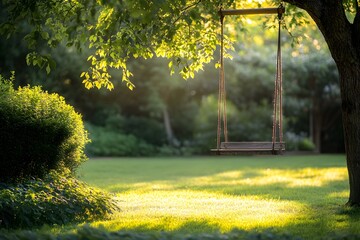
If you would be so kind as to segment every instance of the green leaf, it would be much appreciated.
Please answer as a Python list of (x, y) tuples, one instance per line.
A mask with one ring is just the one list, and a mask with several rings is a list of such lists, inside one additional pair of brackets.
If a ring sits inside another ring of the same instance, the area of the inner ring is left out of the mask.
[(44, 40), (48, 40), (49, 38), (49, 33), (44, 31), (41, 31), (41, 36)]
[(49, 74), (51, 70), (49, 63), (48, 65), (47, 63), (46, 70), (47, 74)]

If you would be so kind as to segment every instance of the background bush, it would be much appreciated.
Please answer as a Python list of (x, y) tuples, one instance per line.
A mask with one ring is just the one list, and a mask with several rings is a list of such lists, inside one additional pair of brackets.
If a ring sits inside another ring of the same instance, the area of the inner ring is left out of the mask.
[[(109, 127), (108, 125), (104, 126), (98, 126), (88, 123), (87, 122), (86, 128), (89, 132), (89, 136), (91, 139), (91, 143), (87, 144), (86, 149), (86, 153), (91, 156), (103, 157), (112, 156), (155, 156), (153, 155), (161, 156), (190, 155), (195, 151), (189, 146), (185, 144), (182, 146), (175, 147), (164, 144), (160, 146), (154, 144), (155, 140), (150, 143), (143, 139), (132, 134), (127, 134), (121, 131), (121, 129)], [(153, 139), (160, 137), (153, 132)]]
[(0, 181), (7, 182), (32, 177), (43, 177), (52, 169), (62, 172), (67, 170), (74, 171), (77, 166), (86, 159), (84, 152), (85, 145), (88, 140), (86, 132), (80, 115), (74, 111), (73, 107), (65, 103), (64, 98), (56, 94), (50, 94), (44, 91), (39, 87), (19, 87), (16, 91), (13, 87), (12, 83), (0, 76)]
[(299, 142), (298, 147), (300, 151), (314, 151), (315, 149), (315, 145), (309, 138), (305, 138), (303, 139)]
[(92, 142), (86, 146), (86, 151), (88, 155), (95, 156), (146, 156), (153, 155), (155, 151), (155, 147), (152, 145), (145, 142), (144, 140), (136, 138), (134, 135), (129, 135), (119, 132), (114, 129), (110, 129), (103, 127), (87, 124), (86, 127), (91, 134), (90, 135)]

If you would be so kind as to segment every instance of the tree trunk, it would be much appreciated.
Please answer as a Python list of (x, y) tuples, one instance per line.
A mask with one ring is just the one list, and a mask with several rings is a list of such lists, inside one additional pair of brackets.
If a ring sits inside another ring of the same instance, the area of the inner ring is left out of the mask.
[(321, 143), (322, 121), (322, 115), (321, 110), (320, 103), (318, 99), (319, 96), (317, 94), (316, 81), (315, 77), (312, 77), (309, 82), (309, 85), (311, 93), (311, 99), (312, 103), (311, 104), (309, 125), (310, 131), (310, 138), (314, 144), (315, 146), (315, 152), (320, 153), (321, 151)]
[(166, 105), (163, 109), (163, 117), (165, 129), (167, 137), (168, 142), (170, 146), (178, 146), (178, 141), (175, 137), (172, 128), (169, 113), (167, 108)]
[(341, 88), (342, 96), (342, 104), (345, 138), (345, 147), (347, 155), (347, 163), (349, 176), (350, 190), (350, 195), (348, 205), (353, 206), (353, 205), (360, 206), (360, 13), (358, 9), (352, 28), (352, 40), (357, 58), (353, 59), (350, 66), (344, 66), (342, 73), (342, 90)]
[(345, 72), (342, 76), (343, 79), (345, 74), (346, 83), (342, 84), (341, 92), (342, 98), (342, 111), (343, 123), (345, 139), (345, 148), (347, 155), (347, 164), (349, 176), (350, 190), (350, 195), (348, 205), (355, 205), (360, 206), (360, 63), (357, 64), (356, 74), (352, 73), (350, 70), (347, 76)]
[(316, 148), (315, 147), (315, 152), (320, 153), (321, 151), (321, 146), (322, 128), (323, 127), (322, 122), (323, 120), (321, 111), (318, 107), (314, 112), (313, 114), (314, 118), (314, 130), (313, 143), (315, 144)]
[[(333, 11), (334, 6), (329, 5), (330, 10), (324, 11), (327, 16), (325, 20), (321, 20), (321, 28), (332, 55), (336, 63), (339, 73), (342, 104), (342, 113), (346, 155), (347, 153), (347, 166), (349, 175), (350, 195), (348, 205), (356, 205), (360, 206), (360, 96), (360, 64), (359, 43), (354, 41), (354, 37), (353, 26), (347, 21), (343, 8), (341, 12), (337, 11)], [(335, 13), (333, 16), (331, 13)]]
[(335, 61), (339, 72), (342, 104), (342, 111), (345, 145), (347, 160), (347, 166), (349, 175), (350, 193), (348, 205), (353, 206), (360, 206), (360, 12), (358, 11), (352, 24), (348, 21), (341, 1), (335, 0), (284, 0), (307, 11), (316, 23), (323, 35), (328, 45), (333, 58)]

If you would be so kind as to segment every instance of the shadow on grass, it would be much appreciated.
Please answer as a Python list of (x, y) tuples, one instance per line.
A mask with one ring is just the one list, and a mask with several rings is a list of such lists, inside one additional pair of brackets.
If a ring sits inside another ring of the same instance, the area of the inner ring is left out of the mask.
[[(170, 232), (184, 235), (188, 234), (213, 233), (218, 233), (220, 230), (220, 226), (216, 223), (211, 223), (205, 220), (190, 220), (184, 221), (184, 223), (177, 226), (173, 230), (169, 230), (168, 224), (171, 222), (171, 219), (164, 218), (166, 219), (159, 220), (156, 224), (152, 223), (145, 224), (145, 223), (132, 227), (125, 227), (121, 229), (121, 231), (132, 232), (142, 232), (146, 233), (157, 232)], [(99, 228), (105, 228), (100, 225)]]
[[(308, 167), (324, 168), (335, 167), (345, 167), (345, 159), (343, 155), (315, 155), (313, 156), (284, 156), (280, 157), (270, 156), (254, 156), (240, 157), (236, 156), (208, 157), (169, 158), (122, 158), (91, 160), (82, 165), (79, 173), (82, 179), (88, 183), (103, 187), (111, 186), (118, 183), (125, 184), (133, 184), (141, 182), (158, 181), (180, 181), (184, 178), (193, 178), (214, 175), (229, 171), (246, 169), (247, 178), (251, 178), (257, 175), (258, 170), (263, 169), (279, 169), (283, 170), (294, 169), (302, 169)], [(121, 190), (114, 188), (114, 191)]]
[(54, 234), (29, 231), (7, 232), (0, 232), (0, 239), (5, 240), (21, 239), (24, 240), (47, 240), (51, 239), (64, 240), (134, 240), (241, 240), (239, 239), (248, 240), (295, 240), (300, 240), (301, 238), (287, 234), (281, 233), (277, 233), (271, 230), (269, 230), (262, 232), (236, 230), (226, 233), (208, 233), (188, 234), (168, 232), (156, 231), (142, 232), (131, 230), (133, 231), (118, 231), (110, 232), (105, 229), (99, 228), (94, 228), (87, 225), (80, 228), (74, 233), (54, 235)]

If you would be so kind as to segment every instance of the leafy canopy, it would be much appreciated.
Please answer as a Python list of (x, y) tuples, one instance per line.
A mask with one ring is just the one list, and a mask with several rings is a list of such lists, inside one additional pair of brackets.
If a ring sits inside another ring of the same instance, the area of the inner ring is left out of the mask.
[[(62, 44), (80, 50), (85, 47), (93, 48), (93, 53), (88, 58), (90, 66), (86, 72), (80, 73), (86, 88), (105, 87), (110, 90), (114, 88), (111, 78), (110, 69), (118, 69), (122, 70), (122, 80), (131, 90), (135, 86), (130, 80), (132, 73), (127, 64), (130, 58), (140, 58), (165, 57), (169, 59), (169, 66), (171, 74), (177, 71), (185, 78), (194, 78), (194, 73), (202, 69), (204, 64), (209, 63), (213, 58), (213, 54), (219, 42), (219, 20), (218, 11), (220, 7), (227, 8), (243, 8), (277, 6), (281, 3), (277, 0), (251, 0), (245, 1), (223, 0), (160, 0), (156, 1), (144, 0), (126, 0), (122, 1), (110, 0), (35, 0), (2, 0), (1, 4), (0, 31), (1, 36), (9, 36), (15, 33), (19, 27), (30, 24), (33, 28), (24, 38), (27, 42), (28, 46), (31, 51), (26, 58), (28, 64), (45, 68), (48, 73), (55, 65), (50, 56), (42, 53), (41, 47), (45, 43), (52, 48)], [(286, 28), (291, 31), (297, 26), (307, 24), (303, 13), (293, 7), (288, 7)], [(230, 37), (226, 39), (225, 48), (231, 48), (231, 36), (237, 33), (229, 31)], [(353, 6), (350, 1), (346, 1), (346, 5), (350, 11), (354, 11)], [(228, 18), (227, 23), (235, 23), (240, 18)], [(275, 21), (270, 21), (271, 25)]]

